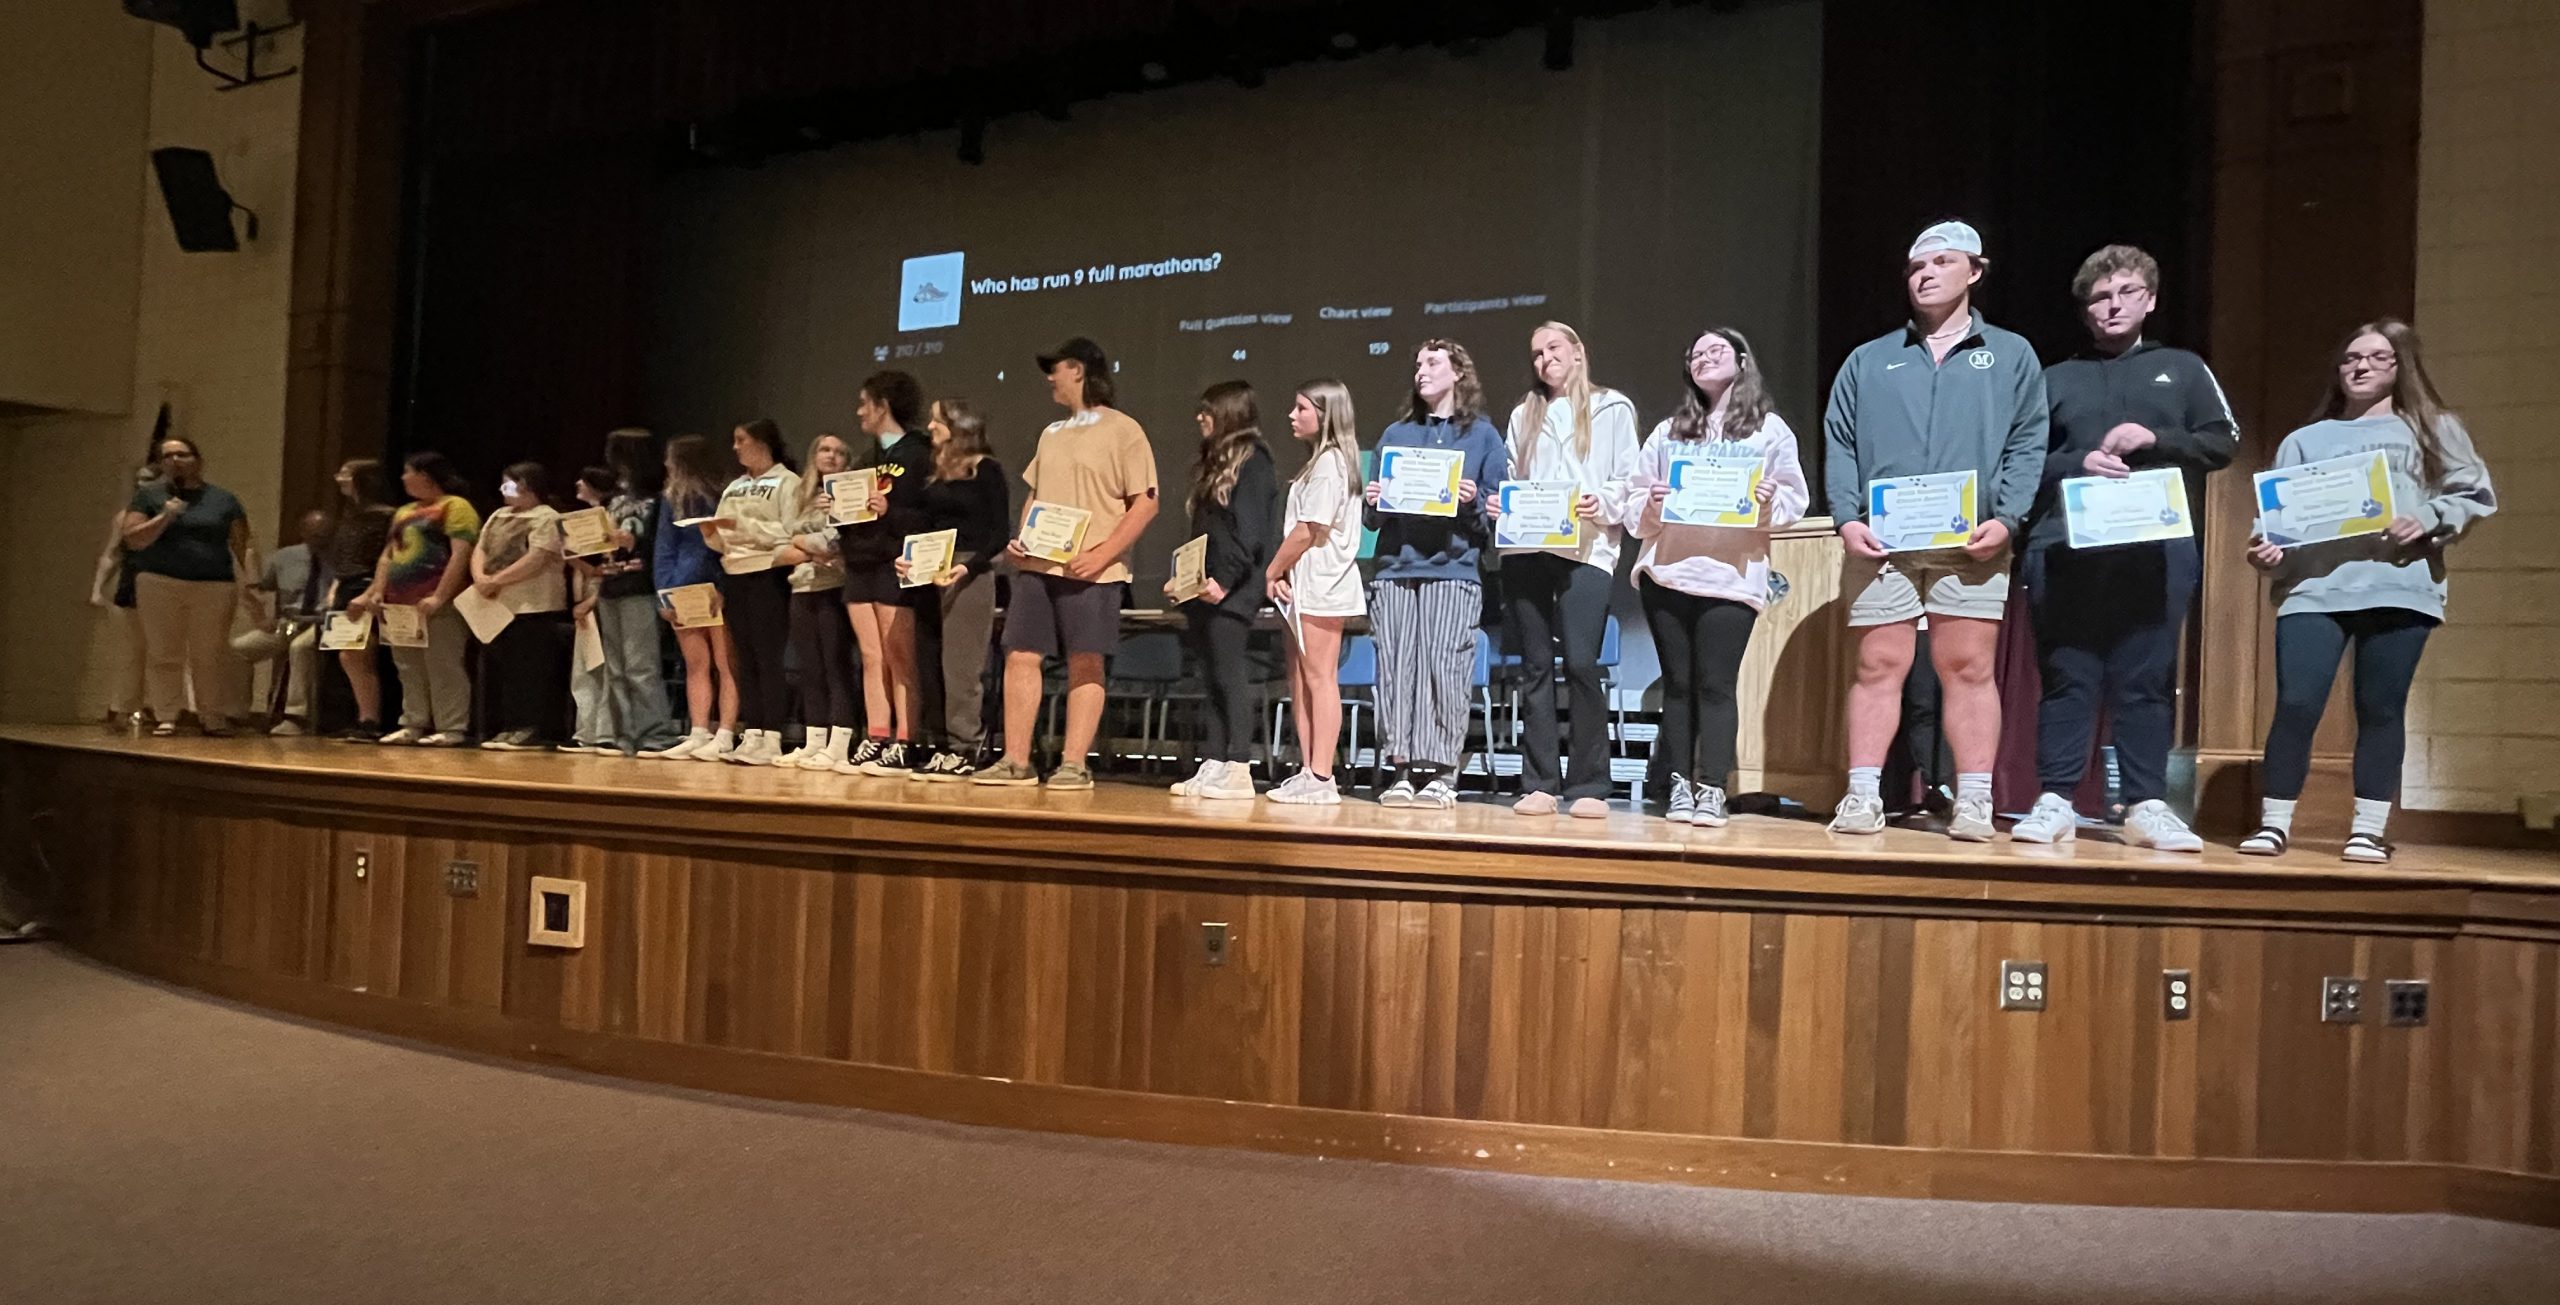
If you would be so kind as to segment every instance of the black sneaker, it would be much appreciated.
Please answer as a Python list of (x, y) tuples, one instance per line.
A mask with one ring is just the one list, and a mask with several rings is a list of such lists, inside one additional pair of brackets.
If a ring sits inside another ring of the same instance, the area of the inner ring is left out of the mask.
[(329, 735), (333, 740), (350, 743), (375, 744), (381, 741), (383, 731), (378, 723), (370, 722), (360, 722)]
[(836, 768), (841, 773), (872, 773), (866, 768), (880, 756), (884, 745), (883, 740), (866, 736), (856, 746), (842, 765)]
[(910, 768), (906, 744), (902, 741), (892, 740), (878, 747), (868, 759), (855, 758), (855, 767), (862, 774), (875, 777), (903, 777)]
[(967, 782), (978, 767), (960, 753), (947, 750), (937, 750), (919, 767), (911, 773), (911, 778), (927, 782), (952, 783)]
[(547, 750), (549, 746), (540, 740), (536, 731), (528, 728), (507, 731), (482, 743), (481, 748), (494, 751), (530, 751)]

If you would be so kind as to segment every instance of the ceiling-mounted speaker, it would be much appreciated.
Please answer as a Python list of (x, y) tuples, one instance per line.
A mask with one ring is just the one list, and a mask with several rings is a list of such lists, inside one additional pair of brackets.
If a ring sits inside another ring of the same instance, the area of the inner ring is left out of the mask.
[[(211, 155), (204, 150), (180, 147), (164, 147), (151, 151), (152, 163), (179, 247), (186, 252), (235, 252), (240, 244), (229, 214), (235, 209), (242, 209), (219, 182)], [(255, 213), (250, 214), (248, 235), (256, 238)]]
[(173, 27), (180, 31), (192, 46), (200, 50), (208, 47), (216, 36), (240, 29), (241, 24), (236, 0), (123, 0), (123, 8), (133, 17)]

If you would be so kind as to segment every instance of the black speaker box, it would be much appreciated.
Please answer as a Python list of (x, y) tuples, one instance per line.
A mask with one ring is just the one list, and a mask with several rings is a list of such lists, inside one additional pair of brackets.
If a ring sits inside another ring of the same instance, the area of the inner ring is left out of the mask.
[(236, 204), (217, 178), (212, 156), (204, 150), (180, 147), (163, 147), (152, 151), (151, 159), (180, 249), (189, 252), (223, 252), (240, 248), (230, 215)]
[(123, 0), (124, 8), (130, 16), (177, 28), (196, 49), (205, 49), (215, 36), (238, 29), (240, 25), (235, 0)]

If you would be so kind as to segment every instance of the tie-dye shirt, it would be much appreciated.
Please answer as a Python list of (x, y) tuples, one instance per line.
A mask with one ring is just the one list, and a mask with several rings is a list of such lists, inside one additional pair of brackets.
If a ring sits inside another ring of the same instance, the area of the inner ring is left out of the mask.
[(436, 594), (456, 544), (475, 543), (480, 531), (480, 517), (468, 501), (449, 494), (432, 502), (412, 502), (399, 507), (392, 520), (386, 554), (390, 562), (384, 600), (389, 604), (410, 605)]

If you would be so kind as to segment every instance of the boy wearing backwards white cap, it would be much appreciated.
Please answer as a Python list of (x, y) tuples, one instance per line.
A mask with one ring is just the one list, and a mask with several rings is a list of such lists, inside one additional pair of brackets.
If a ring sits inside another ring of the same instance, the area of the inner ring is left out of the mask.
[[(1950, 837), (1974, 842), (1993, 838), (1991, 775), (2000, 737), (2000, 705), (1992, 674), (1999, 625), (2007, 599), (2012, 534), (2033, 505), (2048, 437), (2047, 395), (2039, 360), (2024, 338), (1982, 322), (1969, 297), (1987, 265), (1979, 232), (1960, 220), (1930, 226), (1910, 247), (1904, 273), (1912, 320), (1852, 351), (1836, 376), (1826, 414), (1826, 495), (1847, 553), (1843, 588), (1859, 643), (1856, 678), (1847, 701), (1849, 786), (1830, 826), (1835, 833), (1874, 834), (1883, 829), (1880, 771), (1899, 721), (1901, 687), (1913, 660), (1917, 627), (1924, 614), (1930, 621), (1932, 660), (1943, 684), (1945, 729), (1960, 774)], [(1890, 553), (1866, 520), (1871, 481), (1959, 471), (1975, 473), (1975, 506), (1961, 547)]]

